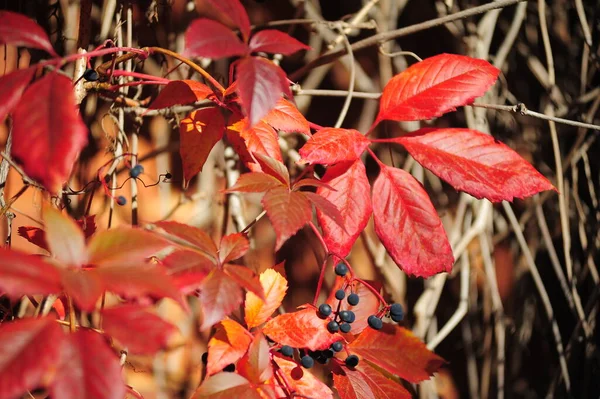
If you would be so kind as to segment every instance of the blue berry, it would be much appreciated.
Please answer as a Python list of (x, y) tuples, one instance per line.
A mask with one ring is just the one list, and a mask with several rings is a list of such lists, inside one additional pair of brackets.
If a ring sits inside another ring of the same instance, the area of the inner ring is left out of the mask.
[(383, 323), (381, 319), (374, 315), (372, 315), (368, 317), (368, 325), (372, 328), (376, 330), (380, 330), (383, 326)]
[(318, 309), (320, 314), (325, 317), (329, 316), (332, 312), (332, 309), (330, 305), (328, 304), (321, 304)]
[(144, 169), (142, 165), (140, 164), (136, 164), (135, 166), (130, 169), (129, 173), (132, 178), (137, 178), (140, 174), (144, 173)]
[(346, 366), (350, 368), (353, 368), (357, 366), (359, 362), (359, 359), (357, 355), (351, 355), (347, 357), (345, 361)]
[(343, 343), (340, 341), (336, 341), (331, 345), (331, 349), (335, 352), (339, 352), (343, 350)]
[(335, 292), (335, 298), (339, 300), (340, 300), (344, 299), (345, 295), (345, 291), (342, 289), (340, 289)]
[(301, 359), (301, 363), (304, 368), (308, 369), (313, 367), (314, 365), (314, 359), (308, 355), (304, 355)]
[(392, 321), (397, 322), (401, 322), (403, 319), (403, 315), (399, 315), (391, 314), (390, 316), (392, 320)]
[(343, 277), (348, 273), (348, 270), (347, 266), (343, 263), (339, 263), (341, 264), (336, 265), (335, 269), (335, 273), (340, 276)]
[(335, 321), (331, 321), (327, 324), (327, 328), (329, 332), (334, 333), (338, 331), (339, 329), (339, 324)]
[(204, 352), (201, 357), (201, 360), (203, 364), (207, 364), (208, 356), (208, 352)]
[(291, 346), (287, 345), (283, 345), (281, 348), (281, 352), (283, 356), (290, 357), (294, 356), (293, 355), (293, 349)]
[(234, 372), (235, 370), (235, 364), (231, 363), (233, 364), (230, 364), (223, 369), (223, 371), (228, 372)]
[(341, 311), (338, 313), (340, 320), (341, 320), (345, 322), (349, 322), (351, 320), (351, 316), (349, 311), (343, 310), (345, 311)]
[(99, 76), (97, 72), (93, 69), (89, 68), (84, 72), (83, 77), (86, 81), (90, 81), (93, 82), (98, 80), (99, 78)]
[(351, 329), (351, 325), (348, 323), (341, 323), (340, 326), (340, 331), (344, 333), (349, 333)]
[(360, 299), (358, 295), (359, 294), (353, 293), (348, 296), (347, 301), (351, 306), (355, 306), (358, 305)]
[(392, 316), (396, 316), (397, 319), (399, 319), (398, 321), (402, 320), (404, 316), (404, 311), (403, 306), (397, 303), (395, 303), (391, 305), (389, 309), (391, 317)]
[(116, 203), (121, 206), (123, 206), (127, 203), (127, 199), (123, 196), (121, 195), (116, 198)]

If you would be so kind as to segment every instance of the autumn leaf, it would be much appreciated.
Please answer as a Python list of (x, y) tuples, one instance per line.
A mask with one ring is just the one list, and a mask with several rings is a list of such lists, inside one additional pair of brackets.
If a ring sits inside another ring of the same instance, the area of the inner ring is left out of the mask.
[(206, 379), (193, 395), (191, 399), (227, 399), (231, 398), (264, 399), (255, 388), (251, 386), (250, 382), (245, 378), (237, 373), (221, 372)]
[(226, 274), (228, 276), (240, 286), (247, 291), (251, 292), (258, 296), (259, 298), (264, 299), (264, 292), (261, 284), (259, 279), (256, 275), (254, 271), (245, 266), (238, 265), (232, 264), (227, 264), (223, 266), (223, 270)]
[(258, 326), (267, 321), (273, 313), (281, 304), (288, 287), (287, 281), (283, 276), (273, 269), (268, 269), (259, 274), (260, 282), (264, 291), (265, 300), (263, 300), (251, 292), (246, 293), (245, 306), (245, 321), (248, 328), (253, 328)]
[(276, 129), (288, 133), (296, 132), (307, 136), (311, 136), (309, 124), (305, 117), (300, 112), (294, 104), (284, 98), (280, 98), (277, 102), (275, 106), (262, 120)]
[(465, 56), (449, 54), (440, 54), (417, 63), (392, 78), (385, 86), (380, 101), (380, 109), (377, 118), (377, 122), (384, 120), (409, 121), (431, 119), (454, 110), (458, 107), (472, 103), (474, 99), (483, 95), (496, 81), (500, 71), (486, 61)]
[(273, 340), (283, 345), (288, 345), (292, 347), (303, 348), (315, 351), (329, 348), (332, 343), (343, 339), (339, 333), (330, 333), (327, 328), (328, 319), (322, 319), (318, 317), (317, 310), (310, 306), (295, 312), (280, 315), (268, 321), (263, 328), (263, 333)]
[(355, 368), (351, 369), (345, 366), (341, 366), (334, 368), (333, 379), (334, 385), (340, 396), (340, 399), (411, 399), (412, 395), (398, 382), (386, 376), (378, 370), (366, 363), (361, 363)]
[(67, 180), (78, 155), (87, 142), (87, 128), (76, 109), (76, 105), (71, 81), (66, 77), (56, 72), (51, 72), (28, 87), (13, 111), (13, 130), (12, 155), (22, 166), (25, 173), (33, 179), (38, 181), (52, 194), (58, 194), (63, 183)]
[(253, 154), (257, 161), (260, 167), (263, 172), (275, 177), (285, 185), (285, 186), (290, 187), (290, 178), (289, 173), (285, 165), (280, 161), (271, 157), (264, 155), (260, 153), (255, 153)]
[(423, 277), (429, 277), (437, 273), (451, 271), (454, 261), (452, 251), (442, 223), (436, 211), (422, 185), (411, 175), (403, 170), (381, 165), (381, 171), (373, 186), (373, 210), (375, 229), (376, 233), (392, 258), (399, 267), (408, 274)]
[(273, 188), (283, 186), (282, 182), (276, 178), (268, 174), (261, 172), (249, 172), (241, 175), (233, 186), (226, 190), (227, 193), (238, 192), (248, 193), (255, 192), (266, 192)]
[[(288, 383), (291, 389), (298, 394), (308, 398), (333, 399), (333, 393), (330, 388), (311, 373), (309, 371), (302, 368), (296, 363), (290, 360), (275, 355), (273, 358), (285, 376)], [(284, 396), (282, 391), (279, 397)]]
[(332, 188), (318, 187), (317, 193), (335, 205), (341, 215), (343, 228), (327, 213), (317, 208), (317, 218), (323, 232), (323, 238), (330, 252), (343, 257), (347, 256), (358, 237), (365, 228), (372, 213), (370, 187), (364, 165), (359, 159), (351, 164), (341, 164), (328, 168), (322, 180)]
[(52, 46), (46, 33), (36, 22), (24, 15), (7, 11), (0, 11), (0, 21), (3, 21), (0, 25), (0, 44), (11, 44), (17, 46), (22, 46), (40, 49), (45, 51), (54, 57), (58, 57)]
[(325, 128), (320, 130), (309, 139), (299, 152), (302, 157), (300, 161), (310, 164), (317, 164), (330, 165), (342, 162), (352, 162), (360, 158), (361, 155), (370, 144), (370, 140), (359, 132), (353, 129), (331, 128)]
[(240, 233), (235, 233), (237, 234), (232, 234), (222, 237), (219, 248), (219, 262), (222, 264), (235, 260), (245, 255), (250, 248), (250, 244), (247, 238), (244, 234)]
[(311, 220), (312, 216), (312, 209), (310, 201), (300, 192), (291, 191), (287, 188), (283, 187), (279, 187), (269, 190), (262, 199), (263, 206), (272, 224), (277, 236), (276, 245), (276, 250), (280, 249), (284, 242), (297, 232), (301, 228)]
[(198, 296), (203, 313), (203, 317), (200, 329), (205, 330), (222, 320), (241, 304), (243, 299), (241, 287), (225, 273), (218, 269), (214, 269), (209, 274), (202, 282), (200, 287)]
[(173, 280), (175, 284), (182, 294), (186, 295), (195, 291), (204, 279), (216, 265), (214, 259), (210, 259), (207, 255), (189, 250), (176, 250), (163, 259), (161, 262), (167, 269), (167, 273)]
[(248, 348), (253, 340), (253, 337), (247, 330), (234, 320), (226, 319), (216, 325), (216, 331), (208, 343), (207, 375), (212, 375), (222, 371), (228, 364), (235, 363), (247, 352)]
[(443, 359), (427, 349), (426, 345), (422, 342), (408, 330), (402, 327), (385, 323), (383, 329), (377, 330), (369, 328), (364, 330), (354, 341), (349, 344), (349, 351), (361, 357), (365, 360), (379, 367), (412, 383), (417, 383), (427, 379), (445, 363)]
[(45, 262), (43, 258), (33, 256), (13, 250), (0, 248), (0, 291), (6, 295), (13, 299), (18, 299), (24, 295), (31, 295), (42, 294), (46, 295), (60, 293), (62, 289), (60, 273), (58, 269), (49, 263)]
[(247, 45), (240, 40), (235, 33), (226, 26), (218, 22), (208, 19), (200, 18), (193, 21), (185, 32), (185, 44), (184, 55), (190, 57), (221, 58), (245, 54), (248, 50)]
[(393, 140), (406, 148), (416, 161), (458, 190), (464, 191), (477, 198), (485, 198), (494, 202), (511, 201), (515, 198), (525, 198), (546, 190), (556, 190), (553, 185), (530, 164), (514, 151), (504, 144), (496, 140), (490, 135), (470, 129), (453, 128), (433, 129), (427, 128)]
[[(35, 67), (29, 67), (31, 68), (22, 69), (15, 71), (0, 77), (0, 93), (2, 93), (2, 97), (0, 100), (0, 122), (3, 122), (8, 114), (12, 111), (19, 101), (24, 91), (31, 80), (35, 71)], [(4, 12), (0, 12), (0, 21), (1, 19), (1, 14)]]
[(250, 33), (251, 27), (248, 15), (239, 0), (205, 0), (211, 7), (219, 11), (222, 17), (231, 22), (235, 26), (239, 28), (246, 41)]
[(256, 33), (250, 38), (249, 47), (250, 51), (254, 52), (277, 53), (275, 54), (290, 55), (301, 50), (307, 50), (311, 48), (285, 33), (277, 30), (267, 29)]
[(67, 266), (75, 266), (80, 267), (88, 263), (89, 258), (84, 234), (78, 224), (72, 219), (61, 214), (61, 212), (53, 207), (49, 204), (45, 204), (43, 208), (43, 218), (45, 229), (45, 240), (47, 243), (50, 251), (58, 261)]
[[(150, 227), (157, 227), (165, 233), (164, 237), (173, 241), (170, 236), (178, 241), (184, 241), (186, 249), (187, 248), (198, 250), (215, 259), (216, 262), (218, 250), (215, 243), (209, 235), (201, 229), (181, 223), (170, 221), (160, 221)], [(162, 235), (159, 230), (158, 233)]]
[(272, 378), (273, 374), (273, 367), (271, 362), (270, 349), (269, 345), (263, 334), (259, 331), (255, 335), (249, 347), (247, 352), (239, 361), (236, 366), (236, 370), (254, 384), (261, 384)]
[(214, 93), (214, 92), (207, 86), (199, 82), (191, 80), (176, 80), (168, 83), (160, 92), (156, 98), (148, 107), (148, 109), (159, 109), (168, 108), (177, 105), (193, 104), (194, 103), (205, 99)]

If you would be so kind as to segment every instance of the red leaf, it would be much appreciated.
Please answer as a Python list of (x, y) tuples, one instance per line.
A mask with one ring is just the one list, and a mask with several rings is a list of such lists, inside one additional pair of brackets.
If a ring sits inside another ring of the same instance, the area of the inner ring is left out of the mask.
[(331, 128), (325, 128), (320, 130), (309, 139), (299, 152), (302, 157), (301, 161), (310, 164), (318, 164), (331, 165), (340, 162), (348, 161), (351, 162), (359, 159), (361, 155), (370, 144), (370, 140), (359, 132), (353, 129)]
[(208, 343), (207, 375), (211, 375), (221, 371), (228, 365), (232, 363), (236, 363), (239, 359), (243, 357), (247, 350), (253, 339), (252, 335), (236, 321), (225, 319), (220, 322), (216, 327), (215, 333)]
[(50, 252), (48, 245), (45, 238), (45, 232), (41, 228), (30, 226), (18, 226), (18, 235), (24, 238), (29, 242), (48, 252)]
[(66, 294), (72, 297), (77, 306), (82, 310), (90, 312), (94, 310), (97, 301), (105, 290), (105, 284), (97, 274), (92, 271), (72, 268), (62, 270), (61, 279)]
[(282, 161), (277, 160), (259, 153), (254, 153), (254, 155), (259, 164), (262, 171), (273, 176), (282, 182), (286, 187), (290, 187), (290, 180), (289, 173)]
[(249, 241), (244, 234), (240, 233), (235, 233), (237, 234), (232, 234), (222, 237), (220, 244), (219, 253), (219, 261), (222, 265), (226, 263), (244, 256), (250, 247)]
[(216, 259), (217, 257), (217, 247), (209, 235), (201, 229), (177, 222), (167, 221), (161, 221), (154, 225), (165, 231), (168, 235), (172, 235), (179, 240), (183, 240), (187, 246), (197, 249), (207, 254)]
[(376, 121), (386, 120), (409, 121), (429, 119), (440, 116), (445, 113), (456, 110), (457, 107), (472, 103), (474, 99), (484, 94), (495, 82), (500, 71), (486, 61), (459, 55), (447, 54), (440, 54), (415, 64), (391, 79), (385, 87), (380, 102), (380, 110)]
[(81, 329), (66, 338), (60, 353), (60, 363), (56, 371), (56, 375), (52, 385), (49, 390), (52, 397), (64, 399), (78, 399), (82, 398), (97, 399), (108, 399), (121, 398), (125, 396), (126, 390), (121, 371), (119, 360), (101, 335), (90, 330)]
[(256, 334), (249, 347), (247, 352), (240, 360), (237, 364), (236, 369), (238, 373), (244, 376), (253, 383), (257, 384), (261, 384), (272, 378), (273, 374), (273, 367), (271, 362), (269, 345), (263, 334), (259, 330)]
[(20, 397), (28, 391), (43, 386), (61, 352), (61, 343), (64, 338), (61, 328), (52, 317), (29, 318), (7, 323), (1, 323), (0, 328), (0, 398), (11, 398)]
[(241, 60), (236, 68), (236, 77), (238, 82), (237, 91), (242, 103), (242, 107), (249, 120), (250, 126), (254, 126), (274, 108), (278, 100), (282, 97), (282, 93), (289, 93), (289, 85), (285, 72), (279, 67), (268, 60), (260, 57), (248, 57)]
[(364, 165), (359, 159), (350, 165), (341, 164), (328, 168), (322, 180), (331, 186), (335, 191), (321, 187), (317, 188), (317, 193), (325, 198), (335, 205), (341, 214), (345, 231), (328, 214), (317, 209), (317, 217), (323, 233), (323, 237), (328, 247), (329, 251), (342, 257), (346, 257), (360, 234), (366, 227), (372, 212), (369, 183)]
[(204, 254), (189, 250), (177, 250), (162, 260), (163, 265), (168, 269), (167, 274), (173, 278), (175, 284), (184, 295), (189, 294), (198, 288), (201, 283), (204, 279), (216, 265), (214, 264), (214, 260), (210, 259)]
[(7, 11), (0, 11), (0, 21), (3, 21), (0, 25), (0, 44), (11, 44), (17, 46), (22, 46), (40, 49), (45, 51), (55, 57), (58, 57), (52, 46), (46, 33), (37, 23), (24, 15)]
[(276, 309), (280, 307), (288, 287), (286, 279), (274, 269), (268, 269), (259, 274), (260, 282), (264, 292), (264, 300), (252, 292), (247, 292), (245, 302), (245, 322), (249, 328), (254, 328), (267, 321)]
[(381, 368), (412, 383), (416, 383), (427, 379), (445, 363), (443, 359), (427, 349), (426, 345), (422, 342), (407, 329), (386, 323), (382, 330), (366, 329), (349, 345), (349, 351), (358, 355)]
[[(292, 390), (300, 396), (307, 398), (333, 399), (333, 393), (329, 387), (307, 370), (303, 369), (296, 363), (292, 361), (275, 355), (273, 358), (285, 376), (287, 382)], [(278, 397), (286, 397), (282, 391)]]
[(42, 258), (18, 252), (17, 251), (0, 248), (0, 291), (12, 298), (17, 299), (24, 295), (44, 294), (44, 295), (60, 293), (62, 289), (59, 270), (50, 264), (46, 263)]
[(280, 249), (284, 242), (297, 232), (301, 228), (311, 220), (312, 216), (312, 208), (310, 202), (304, 194), (300, 192), (291, 192), (287, 187), (280, 187), (269, 190), (262, 199), (263, 206), (272, 224), (277, 236), (276, 245), (276, 250)]
[(193, 104), (195, 102), (203, 100), (213, 94), (213, 91), (207, 86), (199, 82), (191, 80), (176, 80), (168, 83), (161, 91), (155, 100), (149, 105), (148, 109), (159, 109), (168, 108), (177, 105)]
[(335, 205), (327, 199), (320, 195), (312, 192), (305, 191), (301, 193), (303, 193), (317, 209), (330, 217), (340, 227), (344, 230), (344, 220), (341, 214), (336, 205)]
[(475, 130), (443, 128), (445, 129), (422, 129), (412, 134), (392, 140), (404, 146), (417, 161), (442, 179), (450, 183), (455, 189), (464, 191), (477, 198), (486, 198), (491, 201), (511, 201), (515, 198), (524, 198), (546, 190), (556, 190), (548, 180), (518, 154), (503, 143), (497, 141), (491, 136)]
[(246, 173), (241, 175), (233, 186), (226, 190), (228, 193), (237, 192), (243, 192), (247, 193), (256, 192), (265, 192), (273, 188), (283, 186), (282, 182), (276, 178), (268, 174), (260, 172), (252, 172), (250, 173)]
[[(0, 123), (3, 122), (6, 117), (16, 105), (25, 89), (31, 80), (35, 71), (36, 67), (30, 67), (30, 68), (18, 70), (6, 75), (0, 77), (0, 93), (2, 93), (2, 98), (0, 104)], [(1, 19), (2, 12), (0, 12), (0, 21)]]
[(309, 124), (305, 117), (299, 111), (294, 104), (284, 98), (280, 98), (273, 109), (262, 119), (276, 129), (288, 133), (297, 132), (307, 136), (311, 135)]
[(250, 40), (249, 45), (250, 51), (254, 52), (277, 53), (277, 54), (290, 55), (301, 50), (307, 50), (311, 48), (287, 34), (278, 30), (266, 29), (268, 30), (263, 30), (254, 34)]
[(84, 233), (76, 222), (48, 204), (45, 204), (43, 210), (43, 219), (45, 226), (45, 239), (52, 254), (58, 261), (65, 265), (80, 267), (88, 263), (88, 254), (86, 246)]
[(180, 153), (182, 160), (184, 178), (187, 184), (197, 174), (201, 171), (212, 149), (222, 139), (225, 129), (225, 122), (222, 113), (217, 107), (212, 108), (207, 108), (194, 111), (181, 121), (180, 128)]
[(218, 269), (214, 269), (203, 281), (200, 288), (199, 298), (204, 317), (200, 329), (205, 330), (217, 323), (239, 306), (242, 301), (242, 291), (240, 286), (222, 271)]
[[(378, 312), (380, 308), (380, 303), (378, 298), (373, 292), (357, 281), (347, 284), (345, 278), (337, 277), (335, 283), (331, 288), (330, 294), (326, 302), (331, 305), (333, 309), (337, 309), (338, 302), (340, 306), (339, 310), (351, 310), (355, 315), (355, 320), (351, 325), (351, 333), (355, 335), (361, 333), (364, 329), (368, 327), (368, 317)], [(359, 304), (356, 306), (350, 306), (346, 300), (340, 301), (334, 298), (335, 292), (339, 289), (345, 289), (346, 297), (352, 293), (356, 293), (359, 297)], [(369, 284), (380, 292), (381, 283), (374, 281), (370, 281)]]
[(200, 18), (193, 21), (185, 32), (185, 46), (184, 55), (191, 57), (221, 58), (245, 54), (248, 50), (246, 44), (241, 41), (234, 32), (224, 25), (218, 22), (204, 18)]
[(89, 257), (89, 262), (97, 266), (117, 266), (129, 267), (133, 265), (143, 264), (151, 256), (168, 247), (171, 244), (157, 235), (137, 228), (127, 228), (121, 227), (114, 229), (100, 232), (94, 235), (88, 245)]
[(68, 78), (55, 72), (52, 72), (34, 83), (27, 89), (13, 112), (13, 132), (12, 155), (21, 163), (26, 174), (30, 177), (38, 181), (48, 189), (51, 194), (57, 194), (60, 190), (62, 185), (68, 178), (79, 152), (87, 144), (87, 128), (77, 111), (73, 92), (72, 83)]
[(145, 307), (135, 304), (127, 304), (102, 310), (102, 326), (105, 332), (113, 338), (119, 341), (129, 352), (143, 354), (153, 354), (166, 347), (169, 337), (177, 331), (176, 327), (149, 311)]
[(291, 313), (282, 314), (268, 321), (263, 328), (263, 332), (273, 340), (283, 345), (288, 345), (298, 348), (306, 348), (313, 351), (327, 349), (333, 343), (343, 339), (339, 333), (330, 333), (327, 329), (327, 323), (331, 320), (318, 318), (317, 310), (312, 307), (307, 308)]
[(410, 174), (402, 170), (382, 165), (380, 173), (373, 186), (373, 213), (376, 233), (392, 258), (398, 266), (408, 274), (423, 277), (429, 277), (437, 273), (450, 271), (454, 262), (453, 254), (441, 221), (427, 194), (420, 183)]
[(206, 379), (196, 391), (192, 397), (192, 399), (228, 399), (232, 398), (263, 399), (256, 389), (251, 386), (249, 381), (237, 373), (223, 372), (214, 375)]
[(237, 0), (206, 0), (207, 3), (215, 9), (219, 11), (224, 18), (231, 21), (233, 25), (239, 28), (245, 40), (248, 38), (251, 28), (248, 16), (242, 4)]
[(342, 366), (334, 370), (333, 378), (335, 387), (339, 394), (341, 399), (409, 399), (413, 397), (401, 384), (386, 376), (365, 362), (353, 369)]
[(245, 128), (240, 132), (240, 136), (244, 139), (246, 146), (248, 152), (252, 154), (261, 154), (275, 159), (280, 162), (283, 162), (281, 151), (278, 141), (278, 136), (275, 130), (271, 126), (261, 120), (260, 122), (251, 128)]
[(263, 289), (260, 280), (252, 270), (247, 267), (238, 265), (230, 264), (226, 264), (223, 270), (224, 270), (227, 275), (240, 286), (246, 290), (253, 293), (263, 300), (265, 298)]

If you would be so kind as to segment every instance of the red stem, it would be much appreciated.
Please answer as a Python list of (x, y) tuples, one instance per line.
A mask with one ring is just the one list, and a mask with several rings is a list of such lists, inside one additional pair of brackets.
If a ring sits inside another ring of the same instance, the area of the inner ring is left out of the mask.
[[(113, 72), (113, 76), (129, 76), (135, 78), (147, 80), (161, 82), (165, 82), (161, 84), (167, 84), (172, 81), (171, 80), (166, 78), (159, 77), (146, 74), (137, 72), (130, 72), (122, 70), (116, 70)], [(109, 72), (110, 70), (106, 71)]]

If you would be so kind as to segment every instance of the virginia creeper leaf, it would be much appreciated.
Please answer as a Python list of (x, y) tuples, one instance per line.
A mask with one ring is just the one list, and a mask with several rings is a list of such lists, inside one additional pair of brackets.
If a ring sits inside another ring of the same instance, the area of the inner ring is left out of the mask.
[(155, 314), (149, 311), (146, 307), (135, 304), (126, 304), (102, 310), (102, 326), (105, 332), (113, 338), (118, 340), (129, 352), (139, 354), (154, 354), (158, 351), (166, 347), (169, 337), (177, 330), (175, 326), (165, 321)]
[(236, 373), (223, 372), (214, 375), (206, 379), (196, 391), (192, 397), (192, 399), (225, 399), (236, 398), (259, 399), (263, 399), (256, 389), (252, 387), (247, 379)]
[(27, 88), (13, 112), (13, 129), (12, 156), (21, 163), (26, 174), (33, 179), (37, 180), (48, 189), (51, 194), (57, 194), (60, 190), (62, 185), (68, 178), (79, 152), (87, 142), (87, 129), (76, 109), (76, 105), (71, 81), (66, 77), (55, 72), (51, 72)]
[(290, 55), (298, 51), (311, 49), (310, 47), (304, 44), (287, 34), (278, 30), (269, 29), (256, 32), (250, 40), (249, 45), (250, 51), (255, 52), (275, 53), (285, 55)]
[(247, 330), (234, 320), (226, 319), (216, 325), (216, 329), (215, 333), (208, 343), (207, 375), (215, 374), (221, 371), (228, 365), (232, 363), (236, 363), (239, 359), (243, 357), (252, 341), (253, 337)]
[(352, 162), (360, 158), (361, 155), (369, 145), (371, 141), (359, 132), (353, 129), (331, 128), (325, 128), (320, 130), (307, 140), (306, 144), (301, 148), (299, 152), (302, 157), (301, 161), (310, 164), (316, 164), (331, 165), (340, 162)]
[(58, 210), (54, 208), (50, 205), (46, 204), (43, 209), (43, 219), (45, 227), (45, 239), (48, 245), (50, 251), (57, 260), (67, 266), (75, 266), (80, 267), (88, 262), (88, 253), (86, 248), (85, 237), (83, 232), (77, 223), (69, 217), (64, 215)]
[(237, 36), (237, 35), (226, 26), (218, 22), (208, 19), (200, 18), (193, 21), (185, 32), (185, 45), (184, 56), (192, 57), (221, 58), (245, 54), (248, 50), (247, 46)]
[(283, 162), (283, 158), (281, 152), (278, 141), (278, 136), (275, 130), (265, 122), (261, 121), (251, 128), (246, 128), (241, 131), (240, 136), (245, 140), (247, 151), (252, 154), (261, 154), (275, 159), (280, 162)]
[(0, 21), (3, 21), (0, 25), (0, 44), (11, 44), (17, 46), (22, 46), (40, 49), (47, 52), (54, 57), (58, 57), (52, 46), (46, 33), (36, 22), (24, 15), (7, 11), (0, 11)]
[(200, 329), (205, 330), (217, 323), (239, 306), (242, 301), (242, 292), (241, 287), (226, 274), (222, 271), (218, 269), (214, 269), (210, 273), (202, 282), (199, 295), (200, 303), (204, 315)]
[(305, 117), (300, 112), (294, 104), (284, 98), (280, 98), (273, 109), (262, 119), (276, 129), (288, 133), (297, 132), (307, 136), (311, 135), (309, 124)]
[(279, 187), (269, 190), (262, 199), (263, 206), (272, 224), (277, 236), (276, 243), (276, 250), (280, 249), (284, 242), (297, 232), (301, 228), (311, 220), (312, 216), (312, 208), (310, 202), (304, 194), (300, 192), (293, 192), (285, 187)]
[(0, 93), (2, 93), (2, 98), (0, 101), (0, 122), (3, 122), (6, 117), (16, 105), (25, 89), (31, 80), (35, 71), (35, 67), (30, 67), (30, 68), (18, 70), (0, 77)]
[(46, 379), (60, 354), (61, 348), (61, 343), (64, 338), (61, 328), (55, 321), (53, 317), (45, 317), (41, 318), (28, 318), (0, 324), (0, 385), (0, 398), (7, 398), (21, 397), (27, 391), (44, 385)]
[(168, 255), (165, 259), (162, 260), (162, 264), (167, 268), (167, 274), (172, 277), (174, 283), (178, 288), (182, 294), (186, 295), (191, 293), (196, 290), (204, 279), (215, 266), (214, 260), (203, 254), (189, 250), (178, 250)]
[(351, 369), (344, 366), (334, 369), (333, 380), (341, 399), (411, 399), (412, 395), (399, 383), (387, 377), (378, 370), (366, 363), (360, 363), (356, 368)]
[(191, 80), (176, 80), (168, 83), (161, 91), (155, 100), (149, 105), (148, 109), (159, 109), (168, 108), (177, 105), (193, 104), (194, 103), (205, 99), (214, 92), (207, 86), (199, 82)]
[(294, 312), (280, 315), (268, 321), (263, 328), (263, 332), (273, 340), (281, 344), (299, 348), (306, 348), (313, 351), (326, 349), (333, 343), (343, 339), (339, 333), (330, 333), (327, 329), (327, 323), (331, 320), (318, 318), (317, 309), (310, 307)]
[(219, 262), (223, 264), (239, 258), (245, 255), (248, 250), (249, 250), (250, 246), (249, 242), (245, 235), (241, 233), (237, 233), (224, 236), (221, 240), (219, 250)]
[(343, 217), (337, 207), (330, 201), (319, 194), (307, 191), (304, 191), (303, 193), (317, 209), (326, 214), (336, 223), (344, 230), (344, 221)]
[[(46, 234), (44, 230), (38, 227), (30, 226), (19, 226), (18, 230), (18, 234), (29, 242), (48, 252), (50, 252), (46, 238)], [(92, 236), (96, 231), (95, 215), (90, 215), (76, 221), (77, 224), (83, 232), (86, 239)]]
[(246, 290), (253, 293), (259, 297), (259, 298), (264, 299), (264, 292), (262, 286), (258, 277), (253, 271), (247, 267), (238, 265), (230, 264), (226, 264), (223, 270), (224, 270), (227, 275), (240, 286)]
[(332, 219), (330, 215), (317, 208), (317, 218), (323, 232), (323, 237), (328, 247), (329, 251), (342, 257), (346, 257), (360, 234), (365, 229), (372, 212), (371, 199), (369, 194), (370, 188), (364, 165), (359, 159), (351, 164), (339, 164), (327, 169), (322, 181), (331, 186), (334, 190), (322, 187), (317, 188), (317, 193), (335, 205), (342, 217), (344, 230)]
[(181, 223), (170, 221), (155, 222), (155, 226), (158, 227), (168, 234), (173, 236), (177, 239), (183, 241), (187, 246), (192, 247), (201, 251), (216, 259), (217, 257), (217, 248), (211, 237), (204, 231), (198, 228)]
[(269, 174), (273, 176), (279, 180), (288, 187), (290, 186), (290, 179), (288, 170), (282, 162), (278, 160), (262, 154), (258, 153), (254, 153), (255, 158), (260, 166), (261, 170), (265, 173)]
[(79, 399), (84, 397), (91, 399), (106, 399), (121, 398), (125, 396), (126, 389), (124, 383), (118, 358), (106, 342), (103, 336), (93, 331), (85, 329), (81, 329), (65, 338), (60, 353), (60, 362), (57, 368), (56, 375), (50, 390), (50, 396), (63, 399)]
[(225, 124), (223, 116), (218, 108), (214, 107), (194, 111), (181, 121), (180, 128), (180, 155), (182, 159), (184, 179), (187, 185), (192, 178), (201, 171), (212, 149), (222, 139), (225, 129)]
[(289, 86), (285, 72), (278, 66), (266, 59), (259, 57), (248, 57), (241, 60), (236, 68), (236, 77), (238, 82), (237, 91), (242, 103), (242, 107), (249, 120), (250, 126), (254, 126), (274, 108), (278, 100), (282, 97), (282, 93), (289, 93)]
[(556, 190), (550, 182), (518, 154), (503, 143), (497, 141), (491, 136), (475, 130), (458, 128), (428, 129), (419, 130), (409, 135), (394, 139), (394, 141), (404, 146), (419, 163), (458, 190), (464, 191), (477, 198), (486, 198), (492, 202), (511, 201), (515, 198), (524, 198), (546, 190)]
[(237, 372), (245, 377), (254, 384), (261, 384), (273, 377), (273, 367), (271, 362), (269, 345), (263, 334), (259, 331), (255, 335), (249, 347), (247, 352), (239, 361), (236, 366)]
[(59, 270), (51, 264), (45, 262), (42, 258), (12, 250), (0, 248), (0, 292), (7, 295), (13, 299), (17, 299), (24, 295), (44, 294), (45, 295), (58, 293), (62, 291), (60, 274)]
[(106, 289), (104, 283), (98, 275), (92, 271), (78, 268), (69, 268), (61, 271), (61, 281), (65, 291), (68, 295), (72, 297), (77, 306), (82, 310), (90, 312), (94, 310), (97, 301)]
[(454, 110), (458, 107), (472, 103), (474, 99), (483, 95), (495, 82), (500, 71), (486, 61), (465, 56), (450, 54), (441, 54), (417, 63), (392, 78), (385, 86), (380, 102), (380, 110), (376, 121), (386, 120), (409, 121), (431, 119)]
[(450, 271), (454, 262), (452, 251), (442, 223), (426, 192), (422, 186), (412, 175), (402, 170), (382, 165), (380, 173), (373, 186), (373, 210), (375, 229), (376, 233), (392, 258), (398, 266), (408, 274), (423, 277), (429, 277), (437, 273)]
[(276, 178), (268, 174), (260, 172), (249, 172), (241, 175), (235, 184), (227, 190), (228, 193), (237, 192), (243, 192), (247, 193), (256, 192), (265, 192), (273, 188), (282, 186), (284, 184)]
[[(273, 358), (286, 377), (286, 381), (291, 385), (292, 390), (301, 395), (308, 398), (333, 399), (333, 393), (329, 387), (318, 379), (309, 371), (301, 368), (298, 364), (290, 360), (275, 355)], [(285, 396), (284, 394), (277, 397)]]
[(100, 232), (94, 235), (88, 245), (89, 257), (90, 255), (89, 263), (99, 266), (122, 266), (126, 267), (143, 263), (151, 256), (164, 249), (170, 245), (169, 242), (155, 234), (136, 228), (124, 228), (122, 227)]
[(378, 366), (392, 374), (397, 375), (413, 384), (427, 379), (445, 363), (443, 359), (427, 349), (426, 345), (422, 342), (408, 330), (402, 327), (385, 323), (381, 330), (365, 329), (349, 346), (349, 351)]
[(265, 299), (263, 300), (252, 292), (247, 292), (245, 302), (245, 321), (248, 328), (253, 328), (258, 326), (267, 321), (273, 313), (281, 304), (288, 287), (287, 281), (283, 276), (273, 269), (267, 269), (261, 273), (259, 277), (264, 293)]
[(220, 12), (223, 17), (231, 21), (233, 25), (239, 28), (245, 40), (248, 38), (251, 28), (250, 22), (246, 12), (239, 0), (206, 0), (207, 3)]

